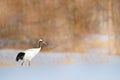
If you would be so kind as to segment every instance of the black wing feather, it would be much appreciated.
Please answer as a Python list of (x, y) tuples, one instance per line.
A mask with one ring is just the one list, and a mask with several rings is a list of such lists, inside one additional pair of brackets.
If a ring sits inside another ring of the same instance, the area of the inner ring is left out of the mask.
[(16, 58), (16, 61), (18, 61), (20, 60), (18, 59), (23, 60), (25, 53), (24, 52), (20, 52), (20, 54), (19, 52)]

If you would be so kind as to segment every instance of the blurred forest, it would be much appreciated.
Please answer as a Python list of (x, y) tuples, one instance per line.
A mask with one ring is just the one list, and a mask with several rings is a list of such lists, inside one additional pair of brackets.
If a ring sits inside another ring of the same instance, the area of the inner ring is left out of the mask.
[(20, 49), (25, 49), (30, 48), (35, 46), (35, 40), (36, 42), (39, 38), (43, 38), (49, 45), (47, 48), (43, 47), (43, 51), (56, 52), (70, 52), (83, 53), (87, 53), (89, 49), (96, 48), (105, 49), (109, 49), (109, 54), (114, 54), (114, 53), (118, 55), (120, 54), (120, 45), (119, 47), (120, 41), (120, 26), (119, 28), (120, 20), (120, 0), (0, 0), (0, 47), (1, 49), (5, 48)]

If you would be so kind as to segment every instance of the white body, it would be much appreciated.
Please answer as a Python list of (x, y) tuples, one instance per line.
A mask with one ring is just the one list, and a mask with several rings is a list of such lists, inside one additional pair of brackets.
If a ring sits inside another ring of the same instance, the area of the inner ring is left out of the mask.
[(24, 61), (29, 60), (27, 61), (31, 61), (31, 59), (37, 55), (41, 49), (41, 47), (39, 48), (34, 48), (23, 51), (25, 54), (24, 58), (23, 59)]

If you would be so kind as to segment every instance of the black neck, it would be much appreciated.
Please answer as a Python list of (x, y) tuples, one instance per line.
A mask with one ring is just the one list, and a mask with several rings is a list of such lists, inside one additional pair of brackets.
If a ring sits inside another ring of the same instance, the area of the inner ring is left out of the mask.
[(42, 45), (42, 42), (40, 40), (39, 43), (39, 47), (38, 45), (39, 49)]

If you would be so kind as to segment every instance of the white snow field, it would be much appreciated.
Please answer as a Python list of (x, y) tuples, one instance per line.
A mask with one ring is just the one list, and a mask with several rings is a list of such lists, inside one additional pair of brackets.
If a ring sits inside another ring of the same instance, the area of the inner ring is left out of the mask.
[(75, 65), (48, 65), (33, 67), (20, 67), (22, 66), (16, 67), (4, 67), (0, 68), (0, 80), (120, 80), (120, 64), (94, 64), (96, 65), (92, 64), (93, 65), (87, 64), (88, 65), (81, 64), (77, 65), (73, 64)]
[(22, 63), (20, 62), (16, 62), (15, 59), (16, 56), (19, 51), (22, 51), (20, 50), (0, 50), (0, 63), (6, 63), (6, 64), (10, 63), (9, 66), (2, 66), (1, 64), (0, 71), (0, 80), (120, 80), (120, 58), (119, 56), (111, 55), (113, 56), (107, 55), (107, 50), (103, 50), (102, 53), (100, 51), (96, 51), (96, 49), (87, 54), (69, 53), (63, 54), (65, 53), (41, 53), (36, 56), (31, 63), (31, 66), (28, 66), (27, 63), (23, 66), (19, 65)]

